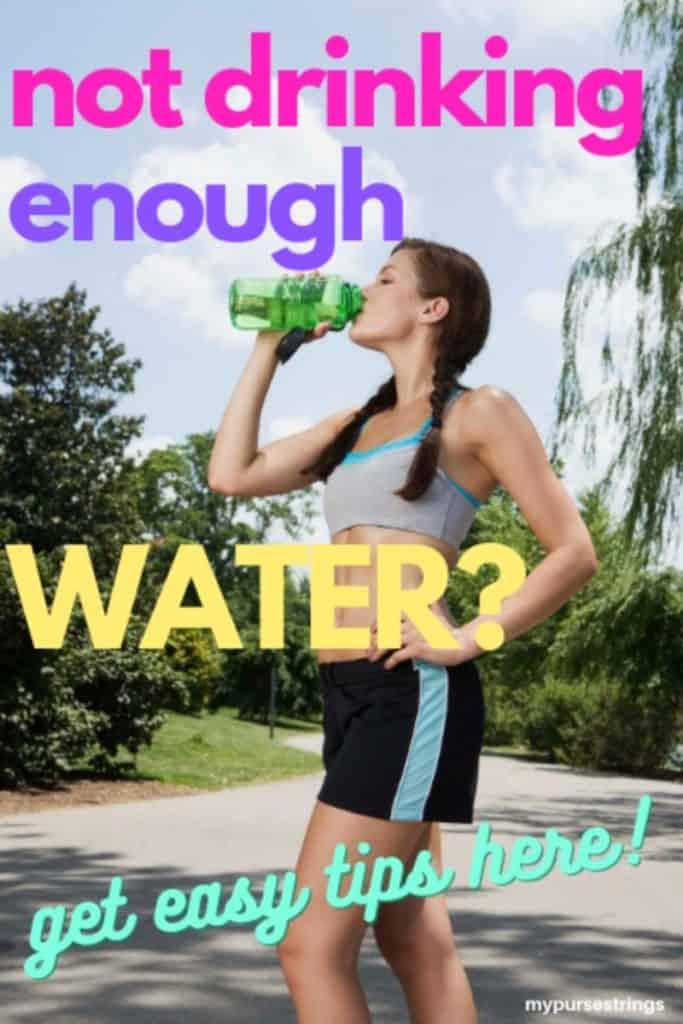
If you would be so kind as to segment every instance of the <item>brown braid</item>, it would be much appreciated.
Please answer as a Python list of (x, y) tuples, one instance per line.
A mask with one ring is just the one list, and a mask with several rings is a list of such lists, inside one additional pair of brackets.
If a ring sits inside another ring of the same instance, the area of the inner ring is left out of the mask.
[[(405, 238), (391, 250), (411, 249), (415, 260), (420, 295), (425, 299), (446, 296), (449, 301), (449, 312), (439, 323), (440, 330), (433, 375), (433, 387), (430, 397), (432, 424), (419, 446), (412, 461), (404, 485), (394, 493), (406, 500), (416, 500), (428, 489), (436, 473), (441, 442), (442, 414), (447, 397), (461, 374), (483, 347), (490, 326), (491, 302), (488, 282), (479, 264), (465, 253), (451, 247), (417, 238)], [(362, 424), (366, 418), (395, 405), (397, 395), (393, 374), (364, 405), (323, 451), (315, 462), (304, 469), (303, 473), (313, 472), (324, 481), (355, 444)]]
[(335, 467), (354, 446), (364, 420), (379, 412), (392, 407), (396, 401), (396, 392), (395, 379), (393, 375), (385, 381), (351, 420), (336, 436), (332, 442), (326, 447), (316, 462), (302, 471), (303, 473), (316, 472), (321, 480), (326, 480)]

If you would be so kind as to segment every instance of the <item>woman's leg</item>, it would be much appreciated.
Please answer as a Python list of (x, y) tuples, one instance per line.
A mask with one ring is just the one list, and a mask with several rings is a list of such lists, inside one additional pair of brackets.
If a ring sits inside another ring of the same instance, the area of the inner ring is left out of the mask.
[[(477, 1024), (477, 1015), (472, 993), (463, 963), (455, 945), (447, 907), (446, 893), (423, 898), (407, 897), (394, 903), (382, 904), (374, 929), (378, 947), (400, 982), (410, 1007), (412, 1024)], [(433, 822), (425, 839), (419, 846), (431, 850), (431, 862), (438, 873), (443, 874), (443, 866), (439, 822)]]
[[(323, 869), (333, 861), (335, 845), (345, 843), (347, 862), (353, 865), (360, 859), (367, 865), (364, 889), (369, 885), (374, 857), (394, 855), (407, 863), (428, 828), (428, 823), (392, 821), (356, 814), (316, 800), (296, 865), (297, 889), (304, 885), (312, 888), (310, 901), (302, 913), (290, 923), (286, 934), (277, 948), (281, 964), (300, 1024), (369, 1024), (371, 1018), (357, 972), (358, 955), (368, 924), (363, 920), (364, 906), (356, 906), (340, 909), (329, 904), (325, 895), (329, 879)], [(362, 841), (371, 843), (371, 852), (363, 856), (357, 851), (357, 844)], [(343, 896), (348, 890), (350, 874), (346, 874), (338, 892)]]

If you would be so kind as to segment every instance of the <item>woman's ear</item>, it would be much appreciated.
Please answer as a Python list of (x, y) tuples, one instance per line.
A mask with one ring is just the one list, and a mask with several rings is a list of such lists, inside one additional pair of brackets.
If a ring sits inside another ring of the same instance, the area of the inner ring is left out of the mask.
[(430, 323), (434, 323), (440, 321), (448, 314), (450, 307), (449, 300), (444, 297), (440, 296), (430, 300), (423, 310), (421, 316), (421, 322)]

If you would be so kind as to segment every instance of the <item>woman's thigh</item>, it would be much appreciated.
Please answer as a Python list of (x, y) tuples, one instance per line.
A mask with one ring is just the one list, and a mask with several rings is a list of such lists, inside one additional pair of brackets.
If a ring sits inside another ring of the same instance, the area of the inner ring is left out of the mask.
[[(419, 953), (430, 957), (439, 952), (446, 953), (453, 949), (454, 942), (447, 905), (446, 892), (426, 897), (409, 896), (395, 902), (389, 902), (381, 906), (374, 928), (377, 944), (382, 952), (395, 958), (404, 956), (408, 961)], [(436, 873), (440, 875), (444, 872), (440, 827), (438, 822), (433, 821), (415, 849), (407, 866), (407, 871), (411, 868), (420, 850), (429, 849), (431, 856), (431, 863)]]
[[(338, 908), (329, 903), (326, 896), (329, 877), (323, 870), (332, 863), (336, 845), (343, 842), (346, 848), (345, 860), (352, 866), (361, 859), (367, 866), (363, 891), (367, 891), (375, 856), (397, 856), (404, 864), (410, 860), (429, 830), (429, 822), (391, 821), (350, 812), (316, 800), (295, 867), (298, 891), (303, 885), (311, 888), (311, 897), (303, 912), (289, 924), (287, 932), (278, 948), (284, 955), (305, 957), (308, 963), (320, 959), (349, 965), (356, 962), (368, 926), (364, 919), (364, 906), (353, 905), (346, 908)], [(347, 892), (350, 876), (348, 871), (341, 882), (338, 893), (342, 896)], [(370, 843), (371, 852), (361, 855), (356, 848), (361, 840)]]

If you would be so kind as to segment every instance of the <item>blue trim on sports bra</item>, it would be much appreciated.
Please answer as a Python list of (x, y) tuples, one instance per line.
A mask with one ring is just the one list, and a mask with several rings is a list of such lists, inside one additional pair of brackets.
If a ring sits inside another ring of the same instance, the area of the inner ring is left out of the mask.
[[(374, 447), (360, 452), (348, 452), (345, 457), (341, 460), (340, 465), (361, 461), (366, 458), (379, 453), (419, 444), (430, 428), (432, 423), (431, 415), (423, 423), (413, 434)], [(483, 503), (468, 490), (460, 484), (439, 467), (445, 479), (469, 501), (474, 507), (479, 508)], [(364, 427), (368, 420), (365, 420), (362, 426)], [(457, 389), (451, 393), (450, 399)]]
[[(341, 464), (357, 462), (382, 452), (395, 449), (420, 444), (420, 439), (413, 436), (406, 438), (390, 442), (362, 452), (349, 452), (340, 463)], [(479, 508), (483, 503), (470, 492), (439, 467), (446, 481), (462, 494), (474, 507)]]
[(442, 470), (445, 479), (463, 495), (475, 508), (479, 508), (481, 506), (482, 502), (478, 499), (470, 492), (455, 480)]
[(361, 458), (384, 451), (391, 450), (413, 444), (420, 443), (425, 432), (425, 423), (419, 430), (408, 436), (390, 441), (360, 452), (348, 452), (342, 461), (356, 461)]

